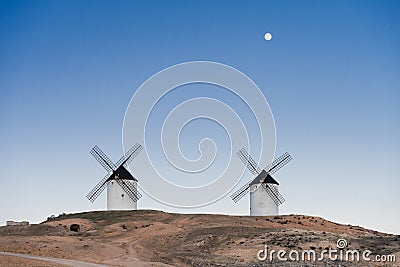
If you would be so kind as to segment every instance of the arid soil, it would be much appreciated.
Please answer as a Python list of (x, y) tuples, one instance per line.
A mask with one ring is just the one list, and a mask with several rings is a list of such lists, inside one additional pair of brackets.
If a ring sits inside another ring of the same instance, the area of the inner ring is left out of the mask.
[[(356, 226), (336, 224), (318, 217), (295, 215), (260, 217), (213, 215), (170, 214), (159, 211), (140, 210), (136, 211), (115, 211), (91, 212), (63, 215), (36, 225), (24, 226), (8, 226), (0, 227), (0, 251), (68, 259), (114, 266), (153, 266), (157, 267), (166, 266), (365, 266), (400, 266), (400, 236), (381, 233)], [(376, 255), (395, 255), (397, 262), (376, 263), (378, 262), (332, 261), (326, 255), (322, 261), (278, 261), (275, 254), (273, 262), (257, 260), (257, 252), (267, 244), (269, 250), (296, 250), (300, 253), (305, 250), (314, 250), (318, 258), (322, 250), (337, 249), (337, 242), (339, 238), (347, 240), (348, 245), (345, 249), (364, 251), (372, 250), (371, 259)], [(0, 266), (61, 266), (55, 264), (25, 259), (19, 259), (8, 256), (0, 256)], [(71, 224), (77, 224), (81, 227), (79, 232), (70, 231)]]
[(62, 265), (51, 263), (40, 261), (27, 259), (9, 256), (4, 256), (0, 255), (0, 266), (32, 266), (50, 267), (64, 267), (64, 265)]

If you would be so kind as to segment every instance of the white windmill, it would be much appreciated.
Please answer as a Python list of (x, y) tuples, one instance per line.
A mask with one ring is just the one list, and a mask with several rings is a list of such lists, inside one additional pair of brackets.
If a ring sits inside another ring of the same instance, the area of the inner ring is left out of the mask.
[(95, 146), (90, 152), (99, 163), (105, 168), (108, 173), (90, 192), (86, 197), (92, 202), (103, 192), (107, 186), (107, 210), (137, 210), (137, 200), (142, 196), (137, 189), (137, 183), (138, 181), (127, 169), (128, 164), (136, 157), (143, 148), (140, 144), (137, 143), (115, 164), (111, 161), (99, 147)]
[(232, 200), (236, 203), (246, 194), (250, 191), (250, 216), (260, 216), (279, 215), (279, 207), (285, 200), (278, 190), (279, 184), (271, 175), (288, 163), (292, 158), (287, 152), (272, 162), (268, 167), (263, 170), (259, 167), (244, 148), (243, 148), (236, 153), (250, 171), (256, 177), (231, 195)]

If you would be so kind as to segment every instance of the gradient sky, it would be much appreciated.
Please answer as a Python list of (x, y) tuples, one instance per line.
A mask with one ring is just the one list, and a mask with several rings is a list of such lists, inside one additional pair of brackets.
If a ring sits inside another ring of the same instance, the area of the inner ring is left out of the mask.
[[(151, 75), (169, 66), (192, 60), (207, 60), (228, 64), (247, 74), (262, 90), (274, 114), (277, 131), (277, 154), (288, 150), (295, 159), (275, 175), (286, 201), (281, 207), (281, 213), (314, 215), (338, 222), (352, 224), (392, 233), (400, 234), (400, 163), (399, 119), (400, 113), (400, 3), (395, 1), (278, 1), (274, 2), (186, 1), (0, 1), (0, 166), (1, 170), (0, 205), (0, 226), (7, 220), (27, 220), (38, 223), (53, 214), (106, 209), (105, 193), (92, 205), (84, 196), (106, 173), (88, 152), (97, 143), (115, 162), (122, 154), (122, 124), (126, 108), (135, 90)], [(180, 210), (162, 205), (145, 195), (137, 205), (142, 209), (158, 209), (167, 211), (236, 214), (248, 214), (248, 196), (236, 205), (227, 197), (214, 205), (194, 210)], [(267, 31), (274, 35), (269, 43), (262, 38)]]

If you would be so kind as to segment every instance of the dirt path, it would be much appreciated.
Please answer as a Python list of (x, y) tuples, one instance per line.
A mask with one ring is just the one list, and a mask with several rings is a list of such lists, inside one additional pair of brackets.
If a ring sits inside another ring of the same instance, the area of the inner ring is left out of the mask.
[(106, 267), (108, 266), (97, 264), (84, 262), (72, 260), (63, 259), (57, 258), (45, 257), (30, 255), (26, 254), (22, 254), (6, 252), (0, 252), (0, 255), (11, 256), (29, 259), (35, 260), (39, 260), (49, 262), (60, 264), (68, 266), (81, 267)]

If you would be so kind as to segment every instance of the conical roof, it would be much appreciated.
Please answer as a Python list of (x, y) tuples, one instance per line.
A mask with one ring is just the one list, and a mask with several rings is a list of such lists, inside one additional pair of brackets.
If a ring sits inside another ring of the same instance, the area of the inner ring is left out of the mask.
[(279, 185), (279, 183), (268, 173), (264, 170), (262, 170), (262, 172), (254, 179), (253, 180), (250, 184), (251, 185), (263, 183), (267, 183)]

